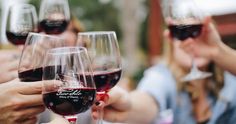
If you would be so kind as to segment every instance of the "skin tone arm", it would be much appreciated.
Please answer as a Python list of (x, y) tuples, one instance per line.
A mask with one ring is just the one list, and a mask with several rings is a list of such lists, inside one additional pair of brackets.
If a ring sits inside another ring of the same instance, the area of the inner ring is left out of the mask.
[(236, 51), (224, 44), (221, 39), (220, 36), (215, 27), (212, 23), (210, 17), (207, 17), (204, 22), (203, 30), (201, 36), (197, 38), (193, 39), (190, 38), (185, 41), (181, 44), (181, 46), (186, 52), (191, 53), (196, 56), (205, 57), (212, 60), (221, 67), (236, 75), (236, 65), (235, 67), (236, 59)]
[[(104, 120), (106, 120), (110, 122), (119, 122), (135, 124), (144, 124), (151, 123), (157, 116), (158, 110), (158, 106), (154, 99), (149, 95), (147, 93), (136, 90), (129, 93), (118, 87), (114, 87), (109, 93), (109, 98), (107, 102), (105, 103), (104, 112)], [(92, 113), (93, 117), (96, 119), (98, 116), (97, 109), (103, 108), (100, 105), (98, 106), (93, 106)]]

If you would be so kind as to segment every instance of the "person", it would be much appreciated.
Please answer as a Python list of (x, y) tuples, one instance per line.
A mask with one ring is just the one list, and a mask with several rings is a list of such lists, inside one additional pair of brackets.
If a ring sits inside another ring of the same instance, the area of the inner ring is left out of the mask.
[[(233, 124), (236, 120), (236, 97), (233, 96), (236, 94), (236, 83), (235, 85), (236, 78), (231, 74), (222, 70), (211, 61), (209, 59), (195, 56), (196, 65), (202, 70), (212, 72), (213, 76), (205, 79), (189, 81), (190, 82), (182, 82), (182, 77), (186, 75), (190, 71), (191, 65), (191, 59), (190, 55), (180, 48), (181, 42), (175, 41), (167, 41), (166, 43), (162, 61), (145, 71), (144, 76), (140, 82), (136, 90), (129, 93), (118, 90), (117, 88), (111, 89), (112, 92), (109, 93), (109, 98), (104, 107), (104, 119), (113, 122), (123, 122), (139, 124), (163, 123), (190, 124)], [(94, 105), (92, 114), (95, 120), (98, 116), (97, 110), (102, 108)], [(209, 20), (204, 20), (204, 27), (210, 25)], [(165, 31), (164, 35), (167, 40), (168, 38), (168, 31)]]
[(83, 25), (78, 18), (73, 15), (72, 16), (72, 17), (66, 30), (62, 34), (58, 35), (60, 37), (64, 39), (65, 39), (66, 45), (69, 46), (75, 46), (77, 39), (77, 34), (82, 31), (84, 31), (84, 27)]
[(0, 107), (0, 123), (3, 124), (35, 124), (37, 121), (37, 115), (45, 110), (45, 108), (43, 105), (41, 92), (42, 90), (42, 82), (21, 82), (17, 79), (11, 81), (0, 84), (0, 98), (1, 102)]
[(208, 25), (203, 31), (203, 35), (202, 36), (195, 39), (188, 39), (181, 44), (181, 47), (187, 52), (191, 53), (196, 56), (206, 57), (207, 58), (212, 60), (221, 67), (227, 70), (236, 75), (236, 66), (234, 65), (236, 62), (236, 60), (233, 58), (236, 58), (236, 51), (231, 48), (223, 43), (217, 30), (216, 31), (216, 27), (211, 22), (212, 19), (209, 17), (208, 16), (207, 20), (209, 24)]

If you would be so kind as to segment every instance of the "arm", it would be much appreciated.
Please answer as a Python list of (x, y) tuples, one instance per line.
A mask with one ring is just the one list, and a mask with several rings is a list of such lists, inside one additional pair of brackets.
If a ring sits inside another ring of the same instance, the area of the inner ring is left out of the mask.
[[(129, 93), (118, 87), (114, 87), (109, 93), (109, 99), (106, 103), (104, 109), (104, 119), (110, 122), (122, 122), (136, 124), (144, 124), (151, 123), (154, 119), (158, 110), (158, 107), (154, 99), (148, 94), (144, 92), (137, 90), (133, 91)], [(93, 106), (93, 112), (92, 114), (94, 118), (98, 117), (97, 109), (101, 109), (99, 107), (95, 106)]]
[(236, 75), (236, 67), (235, 65), (236, 61), (235, 57), (236, 59), (236, 51), (229, 47), (224, 44), (223, 43), (220, 47), (219, 45), (219, 50), (213, 54), (212, 53), (212, 57), (211, 57), (214, 62), (221, 67), (226, 70), (227, 70), (233, 74)]
[(148, 94), (144, 92), (136, 90), (136, 91), (131, 92), (130, 96), (131, 104), (131, 108), (128, 115), (129, 115), (128, 120), (127, 122), (135, 124), (139, 123), (140, 124), (148, 124), (154, 121), (157, 116), (158, 110), (158, 106), (155, 100)]

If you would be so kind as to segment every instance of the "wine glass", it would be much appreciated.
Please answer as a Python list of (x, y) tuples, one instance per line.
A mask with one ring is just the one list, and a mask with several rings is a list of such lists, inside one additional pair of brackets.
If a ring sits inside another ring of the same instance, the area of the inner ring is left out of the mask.
[[(174, 39), (176, 41), (183, 41), (189, 38), (195, 38), (201, 35), (203, 25), (202, 23), (204, 16), (202, 12), (195, 4), (193, 0), (162, 0), (162, 8), (164, 17), (169, 29), (170, 33), (170, 34)], [(183, 77), (182, 81), (187, 82), (193, 80), (203, 79), (212, 76), (212, 73), (206, 72), (201, 71), (198, 69), (193, 56), (191, 56), (192, 58), (192, 66), (190, 72), (184, 77)]]
[(39, 27), (40, 31), (44, 31), (47, 34), (59, 34), (63, 33), (66, 29), (69, 23), (70, 19), (70, 11), (69, 7), (68, 0), (42, 0), (40, 8), (39, 20), (40, 22)]
[(21, 81), (26, 82), (37, 81), (41, 81), (42, 79), (42, 72), (43, 62), (46, 52), (50, 49), (64, 46), (64, 40), (61, 39), (56, 37), (43, 34), (34, 33), (30, 32), (28, 36), (24, 47), (22, 52), (18, 69), (18, 76)]
[(93, 104), (96, 97), (96, 87), (94, 83), (90, 59), (89, 58), (86, 49), (82, 47), (65, 47), (61, 48), (57, 48), (49, 50), (46, 55), (44, 63), (43, 74), (43, 102), (47, 108), (55, 113), (65, 117), (71, 124), (75, 124), (77, 118), (76, 114), (84, 112), (90, 108)]
[(37, 32), (37, 27), (38, 29), (37, 23), (38, 23), (36, 10), (34, 6), (29, 4), (13, 4), (9, 9), (7, 21), (6, 32), (7, 39), (13, 44), (16, 45), (22, 45), (25, 43), (27, 36), (29, 32)]
[[(119, 80), (121, 76), (122, 69), (121, 68), (121, 58), (117, 39), (116, 34), (114, 31), (99, 31), (95, 32), (83, 32), (78, 34), (77, 46), (82, 46), (86, 48), (87, 48), (92, 64), (92, 68), (94, 73), (94, 80), (96, 85), (98, 98), (99, 97), (101, 97), (105, 96), (108, 91), (116, 85)], [(100, 111), (99, 112), (99, 116), (100, 116), (97, 122), (98, 124), (102, 124), (103, 122), (103, 110), (102, 110)]]

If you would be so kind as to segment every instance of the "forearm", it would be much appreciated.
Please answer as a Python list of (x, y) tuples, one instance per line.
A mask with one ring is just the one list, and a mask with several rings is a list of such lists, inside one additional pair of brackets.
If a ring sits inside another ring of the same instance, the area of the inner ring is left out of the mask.
[(212, 58), (215, 63), (224, 69), (236, 75), (236, 64), (235, 66), (236, 60), (236, 51), (222, 43), (220, 46), (219, 50), (214, 54), (213, 54)]
[(158, 106), (154, 99), (148, 94), (144, 92), (138, 91), (134, 91), (130, 93), (131, 103), (131, 109), (128, 115), (129, 115), (128, 119), (128, 123), (137, 124), (147, 124), (152, 122), (157, 116), (158, 110)]

